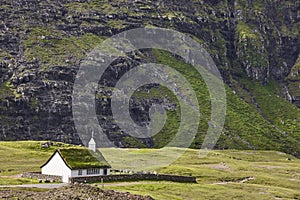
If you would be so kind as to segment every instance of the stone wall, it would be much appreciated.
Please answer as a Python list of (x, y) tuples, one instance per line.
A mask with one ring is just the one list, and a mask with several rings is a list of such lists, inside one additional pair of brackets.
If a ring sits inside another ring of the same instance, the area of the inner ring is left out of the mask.
[(196, 177), (192, 176), (179, 176), (175, 175), (159, 174), (122, 174), (120, 175), (105, 175), (101, 176), (81, 177), (76, 177), (70, 178), (70, 182), (72, 183), (77, 182), (81, 183), (84, 182), (101, 182), (102, 179), (103, 181), (104, 182), (123, 181), (139, 181), (143, 180), (162, 181), (166, 181), (181, 182), (196, 183)]
[(24, 172), (22, 175), (23, 178), (31, 178), (38, 179), (51, 182), (60, 182), (62, 181), (62, 177), (60, 176), (48, 175), (42, 174), (39, 172)]

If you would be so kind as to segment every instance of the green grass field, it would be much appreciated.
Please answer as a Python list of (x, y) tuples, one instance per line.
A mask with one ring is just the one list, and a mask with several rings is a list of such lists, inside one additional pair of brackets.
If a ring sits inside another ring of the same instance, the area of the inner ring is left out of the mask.
[[(108, 184), (103, 187), (106, 189), (111, 189), (146, 195), (150, 195), (156, 199), (300, 199), (300, 160), (290, 155), (284, 153), (273, 151), (264, 151), (216, 150), (212, 151), (204, 158), (199, 158), (199, 150), (188, 149), (183, 155), (169, 166), (157, 166), (152, 169), (148, 168), (147, 170), (155, 170), (161, 173), (167, 174), (192, 175), (197, 177), (197, 184), (165, 182), (146, 182), (142, 181), (137, 183)], [(20, 178), (16, 175), (26, 171), (39, 171), (39, 168), (58, 147), (66, 145), (61, 143), (53, 143), (56, 145), (46, 149), (41, 148), (42, 142), (0, 142), (0, 185), (33, 183), (37, 180), (25, 179)], [(111, 155), (110, 160), (116, 161), (109, 163), (114, 167), (120, 169), (127, 169), (130, 162), (132, 162), (142, 154), (144, 160), (155, 160), (158, 162), (161, 158), (154, 153), (157, 150), (149, 149), (123, 149), (124, 154), (117, 154), (115, 149), (101, 149), (104, 155)], [(173, 149), (173, 152), (182, 153), (183, 149)], [(171, 157), (175, 155), (165, 155), (165, 158)], [(138, 157), (131, 157), (135, 155)]]
[[(276, 199), (300, 199), (300, 160), (284, 153), (273, 151), (251, 151), (229, 150), (222, 151), (216, 150), (209, 153), (207, 157), (203, 158), (199, 158), (199, 151), (190, 149), (185, 152), (183, 156), (169, 166), (159, 169), (158, 172), (168, 174), (191, 175), (196, 176), (198, 184), (189, 184), (165, 182), (140, 182), (140, 184), (132, 184), (117, 186), (108, 186), (107, 188), (130, 192), (140, 194), (148, 194), (157, 199)], [(116, 154), (110, 153), (116, 156), (115, 160), (120, 160), (120, 163), (115, 162), (115, 166), (121, 167), (121, 163), (130, 162), (131, 159), (123, 154), (122, 159), (118, 159)], [(147, 157), (145, 153), (155, 151), (148, 149), (143, 149), (144, 160), (152, 160), (156, 158), (152, 156)], [(125, 150), (137, 155), (140, 150), (127, 149)], [(114, 152), (114, 149), (106, 149), (102, 151)]]
[(57, 148), (60, 146), (72, 146), (67, 144), (59, 143), (55, 143), (56, 146), (52, 146), (49, 148), (45, 149), (41, 147), (41, 144), (46, 143), (42, 141), (41, 142), (29, 141), (21, 141), (19, 142), (0, 142), (0, 185), (10, 185), (32, 183), (37, 183), (37, 180), (31, 179), (20, 178), (20, 173), (25, 172), (40, 171), (40, 166), (45, 163), (55, 150)]

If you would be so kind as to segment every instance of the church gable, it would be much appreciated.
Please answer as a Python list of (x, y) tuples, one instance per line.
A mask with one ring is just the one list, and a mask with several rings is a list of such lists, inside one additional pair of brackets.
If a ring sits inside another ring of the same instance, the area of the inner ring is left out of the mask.
[(97, 149), (95, 152), (83, 147), (74, 147), (70, 148), (65, 148), (56, 150), (55, 152), (49, 159), (41, 168), (48, 164), (56, 155), (56, 154), (60, 154), (59, 155), (67, 167), (73, 170), (74, 169), (78, 169), (99, 168), (110, 168), (110, 166), (99, 151)]

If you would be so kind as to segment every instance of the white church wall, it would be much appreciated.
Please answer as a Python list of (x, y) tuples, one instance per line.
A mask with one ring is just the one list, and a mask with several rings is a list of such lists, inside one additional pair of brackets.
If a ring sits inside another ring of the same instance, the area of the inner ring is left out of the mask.
[[(98, 168), (98, 170), (96, 170), (95, 169), (93, 173), (88, 173), (88, 169), (81, 169), (81, 173), (79, 173), (80, 170), (79, 169), (73, 170), (71, 172), (71, 176), (74, 177), (78, 177), (83, 176), (87, 177), (90, 176), (94, 176), (105, 175), (105, 174), (104, 175), (104, 169), (102, 168)], [(111, 174), (110, 173), (110, 169), (105, 169), (107, 170), (107, 174), (106, 175), (107, 175)], [(96, 172), (98, 173), (95, 173), (95, 170)], [(91, 168), (90, 170), (92, 170)]]
[(63, 182), (68, 182), (68, 180), (71, 175), (71, 170), (64, 162), (60, 156), (58, 152), (55, 153), (55, 154), (49, 162), (44, 166), (43, 166), (41, 170), (43, 175), (44, 174), (51, 175), (62, 176)]

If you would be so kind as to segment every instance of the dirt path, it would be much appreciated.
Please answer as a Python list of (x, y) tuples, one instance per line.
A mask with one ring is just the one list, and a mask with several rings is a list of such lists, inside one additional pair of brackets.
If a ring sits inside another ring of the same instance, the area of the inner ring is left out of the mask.
[(224, 182), (226, 181), (220, 182), (211, 183), (214, 185), (222, 185), (230, 183), (245, 183), (252, 180), (255, 180), (255, 177), (249, 177), (244, 179), (243, 179), (237, 182), (235, 181), (230, 181)]
[(39, 188), (48, 189), (57, 188), (68, 185), (65, 183), (52, 183), (50, 184), (31, 184), (15, 185), (0, 185), (0, 188)]
[[(48, 189), (57, 188), (68, 185), (67, 183), (52, 183), (48, 184), (47, 183), (43, 184), (32, 184), (14, 185), (0, 185), (0, 188), (39, 188)], [(142, 184), (152, 184), (152, 182), (117, 182), (115, 183), (104, 183), (103, 186), (126, 186)], [(93, 184), (101, 187), (103, 185), (99, 183), (97, 184)]]
[(4, 176), (0, 176), (2, 178), (21, 178), (22, 176), (22, 174), (14, 174), (16, 175)]
[[(32, 184), (14, 185), (0, 185), (0, 188), (36, 188), (42, 188), (46, 189), (59, 188), (63, 186), (67, 186), (69, 184), (65, 183), (48, 183), (50, 184), (45, 183), (43, 184)], [(104, 187), (109, 186), (127, 186), (143, 184), (153, 184), (153, 182), (144, 182), (137, 181), (133, 182), (118, 182), (106, 183), (100, 184), (102, 183), (92, 184), (93, 185), (97, 185), (98, 187), (102, 187), (102, 184)]]

